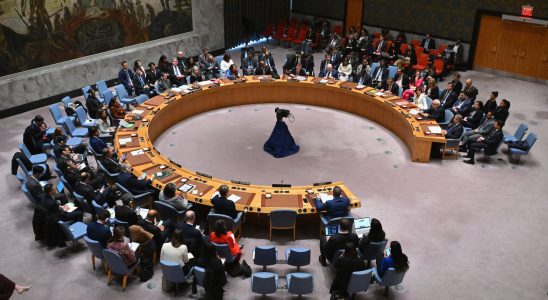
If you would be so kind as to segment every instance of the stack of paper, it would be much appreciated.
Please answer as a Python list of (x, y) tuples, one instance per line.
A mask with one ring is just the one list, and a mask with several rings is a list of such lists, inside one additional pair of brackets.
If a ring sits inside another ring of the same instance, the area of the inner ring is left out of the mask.
[(122, 138), (118, 140), (120, 145), (126, 145), (128, 143), (132, 142), (132, 138), (130, 137), (128, 138)]
[(198, 82), (198, 85), (201, 86), (205, 86), (211, 84), (211, 81), (209, 80), (204, 81)]
[(133, 109), (132, 114), (136, 115), (140, 115), (144, 113), (144, 110), (134, 110)]
[(320, 199), (323, 203), (327, 203), (326, 202), (334, 199), (333, 195), (329, 195), (325, 193), (319, 193)]
[(324, 79), (320, 80), (321, 85), (322, 84), (324, 84), (328, 83), (329, 80), (325, 79)]
[(130, 242), (129, 245), (130, 248), (135, 252), (139, 246), (139, 243), (134, 242)]
[(359, 90), (362, 89), (366, 88), (365, 87), (364, 85), (360, 84), (358, 84), (355, 88)]
[(415, 115), (420, 113), (420, 110), (418, 109), (413, 109), (409, 111), (410, 114)]
[(179, 188), (179, 190), (186, 193), (190, 191), (195, 188), (195, 185), (187, 184), (185, 183), (184, 185)]
[(304, 81), (308, 78), (301, 76), (297, 76), (296, 79), (300, 81)]
[(441, 134), (442, 132), (442, 131), (441, 127), (437, 126), (428, 126), (429, 131), (434, 134)]
[(65, 204), (66, 208), (67, 206), (68, 208), (67, 212), (71, 212), (77, 209), (77, 208), (74, 203), (68, 202), (69, 203)]
[(83, 162), (79, 164), (79, 169), (80, 171), (86, 168), (86, 164)]
[(136, 150), (129, 152), (132, 153), (130, 154), (134, 156), (144, 154), (144, 151), (141, 149), (137, 150)]
[(231, 201), (236, 202), (240, 200), (242, 198), (234, 194), (231, 194), (227, 199)]

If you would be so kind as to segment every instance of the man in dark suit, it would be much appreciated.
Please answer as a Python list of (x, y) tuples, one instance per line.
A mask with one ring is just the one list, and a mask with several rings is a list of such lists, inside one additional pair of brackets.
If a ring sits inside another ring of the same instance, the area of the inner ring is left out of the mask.
[(475, 151), (483, 148), (485, 152), (493, 154), (496, 153), (497, 148), (504, 136), (502, 130), (504, 125), (504, 121), (500, 120), (495, 120), (494, 127), (491, 131), (487, 137), (479, 137), (475, 143), (471, 143), (469, 147), (467, 155), (463, 157), (469, 159), (462, 162), (469, 164), (475, 164)]
[(337, 48), (334, 48), (330, 53), (330, 61), (333, 66), (334, 69), (338, 69), (339, 66), (342, 61), (342, 57)]
[(129, 69), (127, 61), (122, 61), (121, 66), (122, 67), (119, 72), (118, 75), (118, 79), (121, 85), (122, 83), (126, 89), (127, 93), (131, 96), (133, 94), (134, 90), (133, 77), (134, 79), (135, 74), (133, 70)]
[(215, 58), (213, 55), (209, 54), (208, 56), (208, 60), (207, 61), (201, 69), (206, 77), (208, 79), (219, 78), (220, 76), (220, 67)]
[(374, 51), (374, 54), (379, 55), (382, 53), (386, 53), (387, 51), (387, 43), (384, 39), (384, 37), (385, 36), (381, 35)]
[(388, 92), (388, 91), (397, 96), (399, 93), (399, 87), (394, 81), (392, 78), (388, 78), (386, 83), (383, 89)]
[(23, 136), (23, 142), (28, 149), (31, 154), (39, 154), (44, 152), (43, 147), (44, 139), (43, 141), (44, 134), (47, 128), (44, 122), (44, 118), (40, 115), (36, 115), (34, 119), (32, 120), (30, 125), (26, 127)]
[(472, 79), (468, 79), (465, 81), (465, 85), (463, 89), (463, 92), (465, 92), (466, 96), (472, 100), (474, 102), (478, 94), (479, 93), (477, 88), (474, 85), (473, 87), (473, 83)]
[(461, 92), (458, 99), (457, 100), (450, 109), (453, 113), (454, 114), (460, 114), (464, 116), (467, 116), (470, 112), (472, 108), (472, 101), (466, 96), (464, 92)]
[(320, 71), (319, 71), (320, 73), (325, 70), (326, 66), (330, 63), (331, 59), (331, 55), (330, 54), (326, 54), (324, 60), (323, 59), (320, 63)]
[(333, 187), (333, 199), (326, 201), (324, 204), (319, 197), (315, 199), (315, 203), (316, 209), (320, 212), (326, 210), (327, 212), (326, 217), (329, 219), (340, 217), (344, 217), (349, 215), (350, 201), (347, 197), (342, 197), (342, 189), (338, 186)]
[(113, 149), (108, 147), (103, 149), (103, 153), (102, 151), (103, 156), (99, 158), (99, 160), (104, 168), (110, 173), (120, 173), (121, 169), (120, 165), (116, 159), (113, 155)]
[[(179, 64), (177, 64), (181, 71), (182, 69), (183, 71), (187, 69), (188, 60), (184, 55), (183, 51), (178, 51), (176, 59), (177, 59), (178, 63)], [(188, 74), (183, 74), (186, 75)]]
[[(44, 188), (42, 186), (39, 179), (42, 177), (45, 171), (43, 167), (37, 165), (32, 167), (32, 175), (28, 177), (25, 183), (29, 191), (37, 201), (40, 201), (45, 194)], [(55, 193), (51, 195), (55, 200), (59, 201), (63, 204), (67, 204), (67, 199), (65, 193)]]
[(177, 228), (181, 229), (183, 231), (184, 239), (189, 251), (196, 257), (198, 257), (200, 253), (201, 248), (203, 241), (203, 236), (200, 230), (195, 227), (195, 211), (188, 210), (185, 214), (185, 221), (177, 224)]
[(198, 63), (199, 65), (201, 70), (206, 70), (209, 59), (209, 53), (208, 48), (203, 48), (202, 51), (202, 55), (199, 56)]
[(98, 127), (94, 126), (89, 128), (88, 129), (88, 134), (90, 138), (89, 140), (89, 144), (94, 151), (99, 154), (101, 154), (102, 153), (104, 148), (109, 148), (109, 147), (100, 137), (99, 139), (100, 133)]
[(306, 71), (307, 75), (312, 76), (314, 75), (314, 58), (311, 54), (307, 54), (303, 56), (302, 62), (302, 66), (305, 71)]
[(409, 80), (410, 82), (409, 76), (404, 72), (403, 68), (398, 68), (398, 70), (394, 78), (394, 82), (399, 86), (402, 87), (403, 91), (408, 90), (410, 87)]
[(131, 194), (143, 194), (152, 191), (150, 185), (155, 177), (155, 173), (151, 175), (151, 179), (146, 179), (140, 180), (132, 174), (130, 173), (128, 165), (122, 164), (120, 173), (117, 177), (117, 182), (128, 190)]
[(478, 100), (477, 99), (472, 106), (472, 111), (468, 116), (463, 119), (463, 125), (472, 129), (476, 129), (479, 126), (484, 115), (483, 110), (483, 102)]
[(354, 248), (358, 246), (359, 240), (358, 236), (354, 233), (351, 232), (352, 226), (351, 222), (347, 219), (342, 219), (339, 224), (340, 229), (337, 235), (331, 236), (330, 237), (322, 236), (320, 239), (320, 250), (321, 254), (319, 257), (319, 262), (324, 266), (326, 266), (326, 259), (332, 260), (337, 250), (341, 249), (345, 249), (347, 243), (353, 243)]
[(121, 198), (122, 203), (123, 204), (115, 207), (115, 218), (118, 220), (129, 223), (129, 226), (136, 225), (141, 217), (137, 215), (137, 214), (132, 207), (133, 203), (132, 204), (133, 199), (132, 195), (126, 192)]
[(151, 62), (148, 65), (149, 68), (145, 71), (146, 75), (147, 84), (151, 86), (154, 86), (155, 82), (160, 78), (161, 72), (158, 68), (157, 70), (155, 63)]
[(157, 225), (157, 210), (149, 210), (147, 214), (146, 219), (139, 220), (137, 224), (141, 226), (145, 230), (150, 233), (153, 234), (153, 238), (155, 242), (156, 246), (157, 253), (159, 254), (161, 250), (163, 244), (169, 236), (170, 231), (169, 230), (169, 220), (167, 220), (161, 225)]
[(287, 54), (286, 61), (283, 66), (283, 70), (284, 74), (289, 75), (291, 70), (298, 64), (302, 64), (301, 55), (302, 55), (300, 51), (296, 51), (296, 53), (294, 54)]
[(461, 81), (460, 80), (461, 76), (460, 73), (456, 72), (455, 72), (453, 76), (453, 81), (452, 79), (453, 86), (453, 90), (456, 95), (459, 95), (462, 90), (463, 85)]
[(254, 52), (251, 50), (249, 50), (246, 57), (242, 59), (241, 66), (242, 71), (245, 76), (252, 75), (254, 71), (257, 67), (258, 63), (254, 56)]
[(61, 205), (58, 201), (54, 199), (56, 192), (52, 184), (47, 183), (44, 187), (44, 193), (40, 201), (41, 206), (45, 209), (50, 213), (59, 215), (59, 219), (65, 222), (81, 222), (83, 219), (83, 213), (81, 210), (77, 209), (71, 212), (68, 212), (69, 208), (65, 205)]
[(106, 225), (107, 221), (110, 217), (109, 211), (105, 209), (101, 211), (98, 215), (98, 221), (89, 223), (87, 227), (87, 237), (98, 242), (105, 248), (109, 239), (113, 236), (108, 226)]
[(325, 69), (317, 75), (319, 76), (317, 77), (322, 77), (328, 79), (338, 79), (338, 73), (337, 71), (332, 64), (327, 64), (326, 69)]
[(388, 78), (389, 74), (388, 68), (385, 65), (385, 61), (381, 60), (379, 66), (374, 70), (372, 78), (372, 87), (374, 87), (380, 89), (384, 86)]
[(423, 117), (436, 120), (439, 124), (440, 123), (445, 121), (445, 109), (441, 105), (440, 101), (436, 99), (437, 100), (433, 100), (430, 108), (423, 111), (422, 113)]
[(453, 84), (454, 83), (450, 82), (447, 85), (447, 89), (444, 90), (441, 94), (439, 99), (442, 107), (446, 109), (449, 108), (453, 107), (453, 105), (456, 101), (457, 100), (457, 96), (458, 95), (453, 92)]
[(453, 119), (453, 121), (449, 124), (447, 128), (443, 130), (442, 131), (446, 139), (459, 139), (462, 134), (464, 130), (462, 123), (463, 118), (461, 114), (456, 114)]
[(365, 68), (361, 68), (359, 73), (356, 75), (354, 79), (357, 84), (366, 86), (370, 86), (371, 84), (371, 77), (366, 68), (364, 67)]
[(234, 219), (237, 217), (237, 212), (233, 201), (226, 199), (230, 188), (226, 185), (221, 185), (218, 190), (219, 194), (212, 199), (211, 200), (212, 205), (213, 203), (214, 209), (216, 214), (221, 214), (226, 215)]
[(145, 94), (149, 97), (152, 97), (153, 93), (150, 86), (149, 85), (145, 76), (145, 74), (141, 68), (140, 68), (138, 69), (137, 69), (134, 77), (134, 81), (135, 95), (138, 95)]
[(179, 65), (179, 61), (177, 57), (172, 59), (172, 64), (168, 69), (168, 71), (171, 83), (177, 86), (180, 86), (186, 84), (185, 80), (184, 72), (184, 68)]
[(430, 34), (428, 33), (426, 33), (426, 35), (424, 39), (422, 40), (421, 45), (424, 49), (425, 54), (426, 53), (431, 49), (436, 49), (435, 40), (431, 38)]
[(254, 71), (253, 74), (256, 75), (272, 75), (270, 68), (266, 67), (265, 62), (264, 60), (260, 60), (257, 67)]
[(302, 68), (302, 65), (303, 64), (299, 63), (290, 71), (290, 75), (291, 77), (298, 76), (302, 76), (306, 77), (307, 75), (306, 71)]
[(86, 172), (82, 172), (80, 176), (80, 181), (76, 183), (74, 187), (74, 191), (80, 195), (84, 197), (91, 211), (93, 219), (96, 220), (97, 216), (96, 213), (95, 208), (92, 203), (93, 199), (98, 203), (104, 203), (106, 195), (110, 194), (111, 187), (102, 187), (97, 192), (91, 184), (90, 179), (90, 174)]

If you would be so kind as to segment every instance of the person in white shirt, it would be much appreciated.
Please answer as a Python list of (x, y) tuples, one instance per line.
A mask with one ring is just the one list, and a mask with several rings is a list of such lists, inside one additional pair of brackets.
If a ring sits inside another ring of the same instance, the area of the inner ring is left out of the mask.
[(352, 67), (352, 66), (349, 62), (349, 61), (348, 57), (346, 57), (343, 62), (344, 63), (340, 64), (338, 68), (339, 80), (344, 81), (351, 81)]
[(224, 55), (222, 60), (221, 61), (220, 68), (221, 72), (220, 73), (222, 77), (225, 77), (226, 72), (230, 67), (230, 66), (234, 64), (233, 60), (232, 60), (230, 55), (227, 51)]
[(98, 127), (100, 134), (100, 136), (111, 136), (115, 130), (115, 128), (110, 126), (110, 124), (108, 114), (106, 110), (99, 110), (98, 113), (98, 118), (96, 122), (96, 124)]
[(160, 259), (162, 260), (171, 262), (179, 264), (182, 268), (183, 271), (186, 275), (190, 271), (192, 262), (189, 261), (193, 258), (192, 254), (189, 255), (188, 249), (184, 242), (184, 238), (183, 231), (177, 227), (172, 233), (170, 238), (170, 242), (164, 243), (162, 247), (161, 252)]

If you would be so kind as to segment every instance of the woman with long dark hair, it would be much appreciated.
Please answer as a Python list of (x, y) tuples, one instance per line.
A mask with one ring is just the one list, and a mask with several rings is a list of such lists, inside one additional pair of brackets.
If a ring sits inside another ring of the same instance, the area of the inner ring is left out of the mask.
[(345, 245), (345, 249), (343, 253), (339, 256), (335, 258), (334, 262), (334, 266), (337, 268), (337, 272), (330, 289), (330, 293), (334, 294), (339, 296), (348, 297), (347, 292), (348, 284), (353, 272), (365, 270), (366, 266), (363, 260), (358, 257), (357, 251), (353, 242), (349, 240)]
[(210, 233), (210, 241), (216, 243), (223, 244), (227, 244), (231, 253), (231, 255), (235, 257), (234, 262), (238, 262), (242, 254), (241, 248), (235, 238), (233, 233), (231, 231), (227, 231), (226, 227), (226, 223), (222, 220), (217, 220), (215, 224), (215, 231)]
[[(206, 292), (205, 299), (222, 299), (224, 292), (223, 287), (227, 282), (225, 269), (220, 259), (217, 254), (215, 246), (210, 242), (204, 242), (201, 248), (200, 256), (196, 262), (196, 266), (206, 269), (205, 270), (204, 288)], [(194, 294), (196, 291), (196, 277), (194, 277), (192, 289)]]
[(377, 272), (381, 278), (389, 268), (394, 268), (398, 273), (405, 272), (409, 269), (409, 263), (408, 258), (402, 251), (400, 243), (396, 241), (392, 241), (390, 244), (390, 255), (383, 258), (381, 262), (380, 267)]
[(364, 252), (367, 245), (372, 242), (380, 242), (384, 241), (385, 237), (385, 233), (383, 230), (381, 222), (378, 219), (374, 218), (371, 221), (371, 226), (368, 234), (366, 235), (364, 234), (361, 238), (360, 242), (359, 243), (359, 247), (362, 252)]

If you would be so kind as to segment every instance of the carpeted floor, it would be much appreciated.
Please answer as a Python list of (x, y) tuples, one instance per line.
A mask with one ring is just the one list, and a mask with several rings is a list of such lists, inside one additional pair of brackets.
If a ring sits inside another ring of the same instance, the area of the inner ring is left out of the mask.
[[(479, 99), (485, 100), (492, 90), (499, 90), (500, 97), (512, 101), (511, 112), (505, 131), (513, 132), (522, 121), (540, 136), (530, 155), (517, 164), (509, 163), (507, 156), (501, 153), (489, 163), (480, 163), (473, 166), (463, 164), (461, 159), (436, 160), (429, 164), (410, 163), (408, 151), (398, 138), (385, 129), (365, 119), (328, 109), (296, 105), (288, 106), (296, 116), (296, 121), (288, 126), (302, 150), (295, 156), (277, 160), (262, 152), (262, 145), (270, 133), (274, 124), (273, 105), (245, 106), (215, 111), (197, 116), (171, 128), (157, 142), (160, 150), (191, 169), (203, 171), (222, 178), (248, 180), (255, 183), (268, 184), (283, 181), (297, 185), (326, 180), (343, 180), (362, 201), (362, 208), (352, 211), (357, 216), (371, 216), (380, 219), (389, 239), (400, 241), (411, 263), (403, 283), (398, 289), (391, 289), (389, 299), (546, 299), (548, 288), (548, 264), (543, 253), (548, 247), (546, 214), (548, 210), (546, 178), (548, 159), (542, 155), (547, 152), (548, 87), (473, 71), (463, 73), (463, 79), (472, 78), (480, 92)], [(120, 299), (124, 297), (162, 299), (174, 296), (161, 291), (161, 271), (157, 265), (154, 276), (148, 283), (141, 283), (134, 277), (123, 294), (119, 281), (107, 287), (106, 277), (100, 270), (92, 271), (89, 252), (86, 248), (73, 252), (46, 249), (34, 241), (31, 224), (32, 213), (15, 177), (10, 174), (11, 157), (21, 140), (22, 132), (35, 114), (43, 114), (48, 124), (54, 124), (46, 107), (1, 120), (0, 166), (3, 170), (3, 183), (0, 188), (4, 209), (0, 211), (0, 241), (0, 272), (20, 283), (33, 283), (30, 293), (13, 299)], [(312, 264), (302, 270), (314, 274), (315, 291), (308, 299), (328, 299), (329, 286), (334, 275), (333, 269), (321, 267), (317, 262), (318, 242), (305, 228), (299, 228), (298, 239), (293, 243), (284, 231), (276, 232), (273, 243), (268, 241), (265, 229), (244, 227), (245, 258), (256, 272), (261, 268), (252, 264), (252, 250), (255, 245), (275, 244), (280, 254), (293, 245), (312, 248)], [(230, 278), (225, 299), (256, 299), (251, 292), (249, 279)], [(357, 299), (384, 299), (383, 289), (375, 285)], [(280, 70), (286, 49), (270, 46)], [(278, 265), (269, 269), (283, 275), (295, 270), (285, 265)], [(271, 299), (289, 298), (287, 291), (279, 290)], [(188, 298), (189, 288), (180, 291), (178, 298)], [(319, 67), (320, 54), (316, 54), (316, 63)]]

